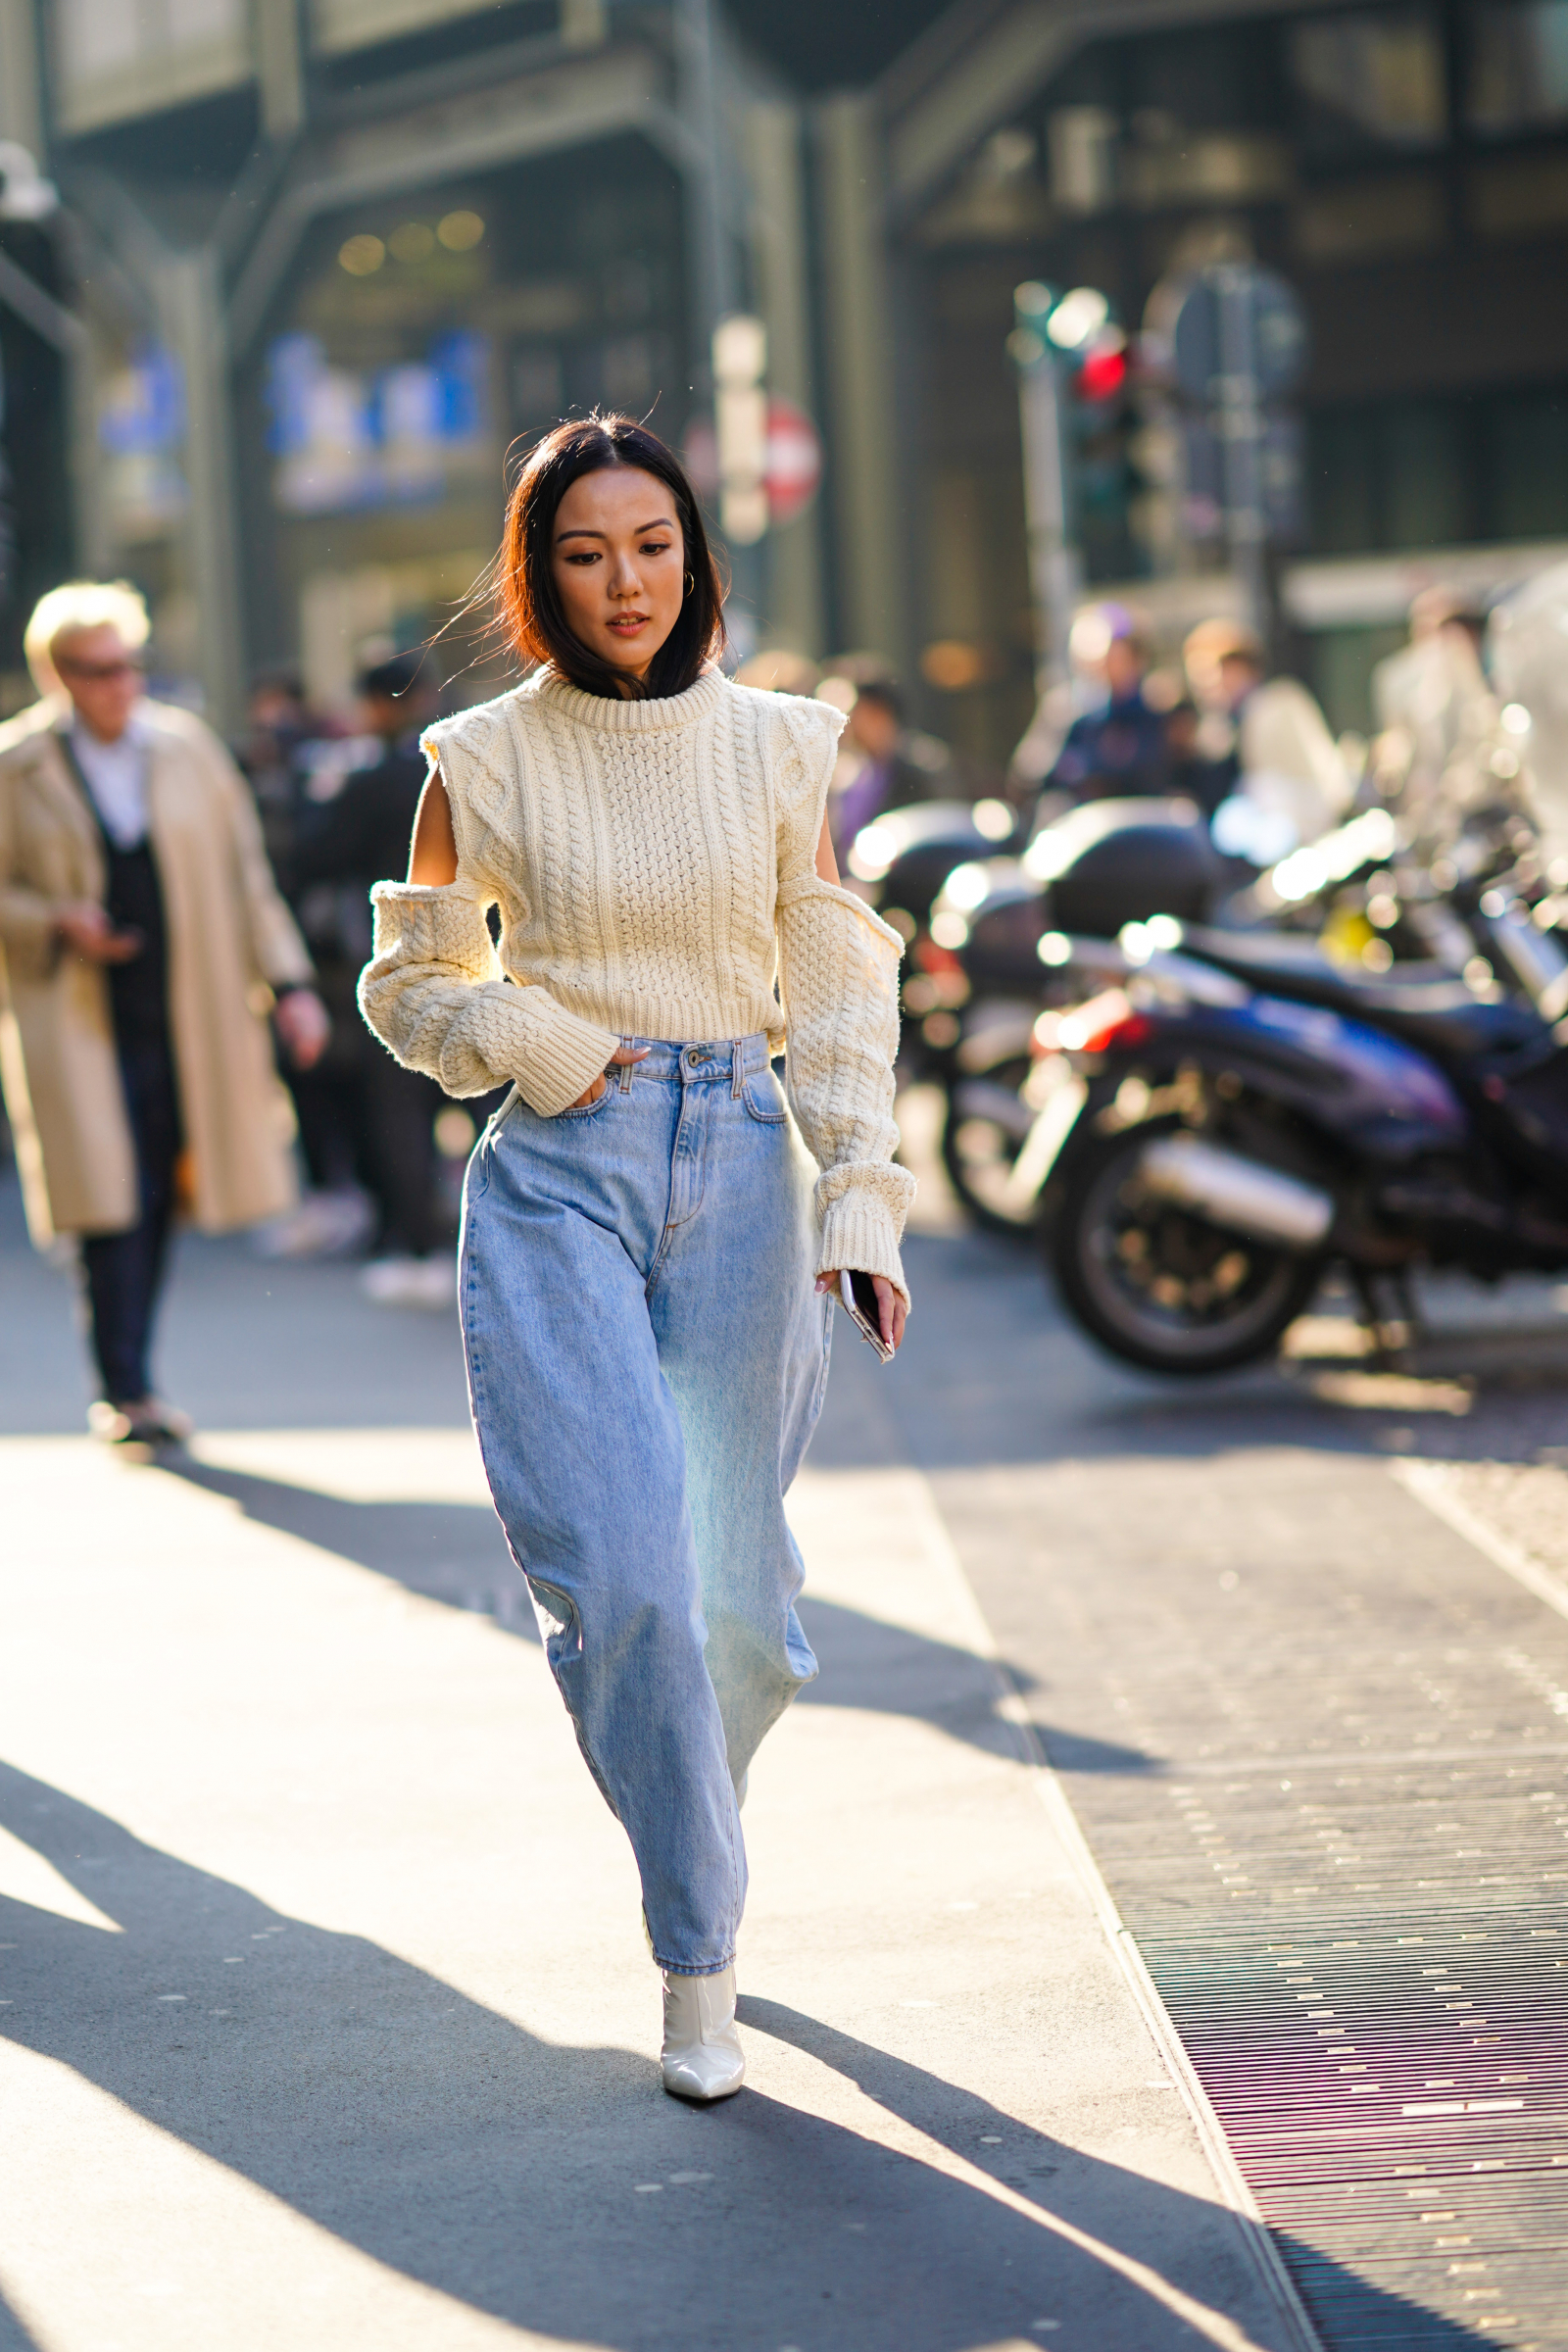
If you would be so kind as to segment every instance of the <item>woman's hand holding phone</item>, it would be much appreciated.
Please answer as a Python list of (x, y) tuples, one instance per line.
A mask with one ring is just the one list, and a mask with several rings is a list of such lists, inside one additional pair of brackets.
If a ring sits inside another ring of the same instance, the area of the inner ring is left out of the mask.
[[(883, 1277), (858, 1275), (857, 1279), (860, 1284), (869, 1283), (874, 1294), (877, 1322), (884, 1346), (890, 1353), (896, 1352), (903, 1340), (906, 1318), (906, 1311), (904, 1301), (890, 1281)], [(839, 1293), (843, 1277), (841, 1271), (821, 1273), (816, 1279), (815, 1290), (820, 1295)]]

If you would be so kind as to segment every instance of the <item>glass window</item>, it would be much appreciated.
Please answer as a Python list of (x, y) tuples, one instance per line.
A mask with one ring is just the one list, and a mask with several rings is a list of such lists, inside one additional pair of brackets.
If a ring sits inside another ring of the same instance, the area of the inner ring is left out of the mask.
[(1372, 554), (1494, 541), (1553, 539), (1568, 536), (1568, 384), (1516, 389), (1483, 397), (1386, 402), (1319, 411), (1308, 419), (1311, 551), (1318, 556)]
[(1492, 406), (1490, 418), (1490, 535), (1502, 539), (1539, 539), (1568, 534), (1568, 394), (1560, 391), (1528, 393), (1498, 398)]
[(1476, 0), (1470, 12), (1470, 77), (1465, 114), (1472, 128), (1483, 133), (1499, 134), (1552, 125), (1568, 118), (1568, 0)]
[(1385, 544), (1395, 549), (1446, 546), (1468, 538), (1468, 473), (1461, 413), (1453, 403), (1401, 403), (1385, 412), (1382, 453)]
[(1377, 488), (1378, 472), (1374, 420), (1366, 412), (1328, 411), (1315, 416), (1309, 427), (1308, 493), (1312, 552), (1323, 555), (1359, 553), (1376, 547), (1380, 541)]
[(62, 0), (55, 16), (56, 105), (61, 127), (74, 132), (90, 130), (231, 88), (249, 79), (253, 70), (246, 0), (172, 0), (164, 6), (131, 6), (128, 0)]
[(1471, 477), (1465, 406), (1454, 402), (1395, 401), (1362, 408), (1318, 412), (1309, 424), (1308, 491), (1311, 550), (1322, 555), (1406, 550), (1463, 542), (1472, 536), (1469, 506)]
[(317, 47), (326, 53), (338, 53), (372, 44), (473, 14), (483, 0), (314, 0), (312, 15)]
[(1287, 34), (1290, 76), (1305, 112), (1307, 143), (1323, 147), (1373, 142), (1407, 148), (1440, 144), (1446, 135), (1447, 109), (1444, 46), (1438, 15), (1431, 7), (1403, 7), (1371, 10), (1295, 24)]

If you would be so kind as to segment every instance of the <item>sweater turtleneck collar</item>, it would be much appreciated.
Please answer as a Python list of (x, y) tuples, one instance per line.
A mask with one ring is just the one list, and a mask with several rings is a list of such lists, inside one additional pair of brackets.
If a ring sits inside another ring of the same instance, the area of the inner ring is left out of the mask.
[(718, 670), (707, 672), (681, 694), (662, 698), (630, 700), (605, 698), (574, 687), (557, 673), (547, 670), (530, 682), (528, 688), (543, 703), (577, 723), (600, 730), (620, 733), (640, 733), (690, 726), (714, 710), (728, 683)]

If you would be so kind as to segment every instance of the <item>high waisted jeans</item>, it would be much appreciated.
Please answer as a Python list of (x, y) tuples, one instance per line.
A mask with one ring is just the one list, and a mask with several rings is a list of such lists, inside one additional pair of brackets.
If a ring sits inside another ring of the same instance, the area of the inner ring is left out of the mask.
[(796, 1133), (760, 1035), (724, 1044), (655, 1044), (644, 1062), (609, 1071), (605, 1093), (590, 1106), (544, 1119), (514, 1096), (488, 1128), (469, 1163), (460, 1280), (471, 1403), (492, 1496), (540, 1619), (548, 1659), (591, 1771), (633, 1844), (654, 1955), (664, 1969), (701, 1976), (729, 1965), (745, 1899), (746, 1868), (735, 1788), (765, 1733), (817, 1667), (793, 1607), (804, 1573), (782, 1507), (820, 1409), (827, 1374), (831, 1302), (813, 1294), (812, 1166)]

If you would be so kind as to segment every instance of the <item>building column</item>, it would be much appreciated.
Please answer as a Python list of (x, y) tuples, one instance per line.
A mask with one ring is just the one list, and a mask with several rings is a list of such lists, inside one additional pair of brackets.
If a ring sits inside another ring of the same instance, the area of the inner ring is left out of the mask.
[(0, 0), (0, 140), (18, 143), (42, 164), (44, 144), (44, 130), (34, 0)]
[(817, 118), (818, 222), (824, 319), (824, 376), (829, 396), (829, 471), (835, 531), (840, 631), (852, 649), (879, 652), (906, 667), (909, 652), (900, 523), (897, 379), (883, 213), (885, 173), (880, 131), (871, 101), (846, 94), (824, 101)]
[[(76, 567), (84, 576), (103, 577), (110, 564), (110, 541), (104, 494), (104, 461), (100, 434), (99, 345), (88, 315), (66, 355), (68, 410), (68, 442), (74, 551)], [(87, 306), (77, 298), (81, 312)]]
[[(799, 407), (819, 425), (812, 361), (801, 113), (793, 104), (770, 102), (751, 106), (746, 117), (745, 152), (751, 182), (751, 238), (759, 310), (767, 330), (767, 379), (769, 390)], [(765, 639), (817, 657), (826, 651), (822, 589), (822, 549), (818, 509), (814, 504), (801, 515), (768, 533)]]
[(279, 144), (293, 138), (303, 126), (305, 113), (302, 41), (299, 0), (253, 0), (253, 42), (260, 95), (263, 131)]
[(232, 406), (226, 321), (218, 254), (209, 246), (162, 257), (157, 270), (159, 302), (165, 332), (183, 368), (187, 411), (185, 460), (188, 500), (184, 528), (186, 579), (197, 606), (200, 671), (209, 721), (222, 733), (237, 726), (243, 715), (245, 689), (232, 426)]

